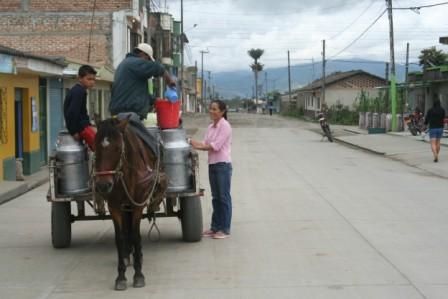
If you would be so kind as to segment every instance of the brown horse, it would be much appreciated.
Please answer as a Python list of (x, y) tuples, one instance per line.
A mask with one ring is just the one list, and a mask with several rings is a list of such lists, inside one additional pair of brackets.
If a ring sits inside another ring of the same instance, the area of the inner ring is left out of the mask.
[(148, 205), (148, 213), (152, 213), (159, 205), (163, 199), (167, 184), (166, 176), (160, 171), (160, 165), (155, 155), (128, 126), (128, 120), (107, 119), (99, 124), (95, 142), (96, 151), (95, 164), (95, 178), (96, 190), (106, 199), (115, 229), (115, 240), (118, 253), (118, 276), (115, 282), (115, 290), (124, 290), (128, 287), (125, 274), (127, 264), (126, 262), (133, 252), (133, 263), (135, 272), (133, 280), (133, 287), (142, 287), (146, 284), (142, 269), (142, 252), (140, 230), (140, 224), (144, 208)]

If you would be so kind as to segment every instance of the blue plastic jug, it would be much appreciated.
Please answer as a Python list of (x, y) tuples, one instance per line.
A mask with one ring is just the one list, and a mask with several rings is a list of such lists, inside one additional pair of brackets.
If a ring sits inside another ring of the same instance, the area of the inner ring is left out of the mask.
[(173, 102), (174, 102), (178, 101), (178, 97), (176, 88), (174, 87), (167, 87), (166, 92), (165, 90), (164, 96), (168, 101)]

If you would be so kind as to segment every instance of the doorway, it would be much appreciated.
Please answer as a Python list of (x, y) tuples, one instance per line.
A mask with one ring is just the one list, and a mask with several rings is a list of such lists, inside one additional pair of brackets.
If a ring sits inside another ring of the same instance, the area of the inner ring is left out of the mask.
[(40, 79), (39, 82), (39, 126), (40, 130), (39, 134), (40, 138), (40, 162), (41, 166), (47, 165), (48, 161), (47, 130), (47, 79)]
[(16, 159), (23, 159), (24, 150), (23, 147), (23, 100), (24, 90), (21, 88), (15, 88), (15, 153)]

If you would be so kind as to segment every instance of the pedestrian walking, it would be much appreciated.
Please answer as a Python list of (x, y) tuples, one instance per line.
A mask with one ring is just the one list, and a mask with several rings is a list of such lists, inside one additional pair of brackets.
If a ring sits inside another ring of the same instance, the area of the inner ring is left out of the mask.
[(431, 146), (434, 158), (434, 162), (438, 162), (438, 158), (440, 150), (440, 139), (442, 138), (444, 125), (445, 111), (441, 106), (440, 100), (438, 98), (436, 94), (433, 98), (433, 106), (427, 113), (425, 119), (425, 125), (429, 125), (429, 131)]
[(231, 126), (227, 120), (227, 108), (225, 103), (220, 100), (213, 100), (210, 105), (209, 110), (209, 114), (212, 122), (208, 127), (203, 141), (188, 140), (194, 149), (208, 151), (208, 156), (209, 180), (211, 189), (213, 210), (210, 229), (203, 232), (203, 237), (211, 237), (215, 239), (224, 239), (229, 237), (231, 228), (232, 209), (231, 188), (232, 165), (231, 160), (231, 150), (232, 130)]
[(96, 134), (96, 129), (91, 125), (87, 110), (87, 90), (92, 89), (95, 85), (97, 73), (93, 67), (89, 65), (82, 65), (78, 71), (78, 82), (70, 89), (65, 98), (64, 103), (64, 115), (67, 131), (78, 141), (84, 141), (93, 152), (95, 150), (94, 146), (94, 142)]

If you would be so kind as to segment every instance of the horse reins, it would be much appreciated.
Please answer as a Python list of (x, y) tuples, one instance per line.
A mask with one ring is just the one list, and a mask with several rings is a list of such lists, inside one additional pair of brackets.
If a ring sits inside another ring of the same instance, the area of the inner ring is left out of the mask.
[[(117, 182), (117, 176), (120, 181), (123, 187), (124, 191), (126, 195), (129, 200), (134, 206), (141, 207), (148, 205), (153, 194), (159, 178), (160, 156), (156, 162), (156, 175), (153, 186), (152, 185), (151, 191), (145, 201), (141, 203), (135, 201), (130, 194), (125, 181), (124, 180), (124, 174), (122, 170), (123, 166), (123, 162), (126, 158), (124, 136), (121, 132), (121, 140), (122, 142), (120, 158), (116, 168), (114, 170), (94, 172), (94, 176), (99, 176), (112, 175)], [(157, 148), (159, 152), (159, 147), (157, 147)], [(151, 177), (151, 174), (148, 176)]]

